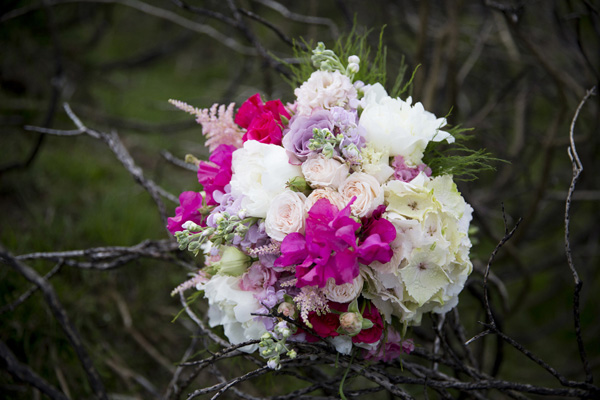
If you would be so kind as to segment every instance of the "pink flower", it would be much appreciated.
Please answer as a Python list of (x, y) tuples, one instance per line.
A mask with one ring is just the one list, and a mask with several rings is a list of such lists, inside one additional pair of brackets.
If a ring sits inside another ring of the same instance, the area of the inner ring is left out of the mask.
[(199, 183), (203, 185), (204, 190), (206, 193), (206, 205), (218, 205), (218, 199), (215, 199), (215, 195), (221, 195), (225, 193), (225, 187), (230, 183), (232, 176), (232, 153), (237, 149), (233, 146), (221, 144), (214, 151), (209, 158), (209, 162), (200, 162), (197, 173)]
[(400, 334), (390, 326), (388, 326), (386, 337), (386, 341), (376, 348), (368, 351), (364, 358), (388, 362), (395, 360), (403, 354), (401, 353), (410, 354), (414, 349), (414, 343), (412, 339), (403, 340)]
[(277, 280), (278, 274), (273, 270), (264, 266), (259, 262), (254, 262), (242, 276), (240, 283), (240, 289), (247, 291), (253, 291), (251, 292), (261, 293), (269, 287), (273, 286)]
[(431, 176), (432, 170), (425, 163), (420, 164), (415, 167), (410, 167), (406, 164), (403, 156), (397, 155), (392, 163), (392, 166), (395, 170), (394, 175), (394, 179), (399, 180), (405, 182), (409, 182), (413, 180), (420, 172), (424, 172), (427, 176)]
[(199, 193), (191, 191), (181, 192), (179, 198), (180, 206), (175, 209), (176, 214), (175, 217), (169, 217), (167, 228), (173, 234), (179, 231), (183, 231), (182, 225), (187, 221), (191, 221), (199, 225), (205, 225), (203, 222), (202, 216), (199, 212), (199, 209), (202, 208), (202, 195)]
[(346, 207), (340, 210), (326, 199), (318, 200), (309, 211), (306, 220), (305, 236), (300, 233), (291, 233), (284, 238), (281, 247), (282, 256), (275, 261), (275, 267), (296, 266), (297, 287), (312, 286), (325, 287), (329, 278), (333, 278), (338, 286), (352, 281), (359, 275), (359, 261), (367, 265), (376, 260), (382, 262), (391, 260), (393, 253), (388, 243), (395, 239), (396, 233), (394, 226), (388, 221), (381, 217), (382, 210), (377, 208), (377, 216), (365, 221), (367, 229), (357, 239), (356, 232), (362, 225), (350, 217), (350, 207), (355, 199), (353, 198)]
[(290, 115), (283, 105), (280, 100), (271, 100), (264, 104), (261, 99), (259, 94), (257, 93), (244, 102), (240, 108), (235, 118), (235, 123), (247, 130), (242, 139), (244, 142), (248, 140), (256, 140), (262, 143), (280, 145), (282, 137), (282, 116), (289, 119)]

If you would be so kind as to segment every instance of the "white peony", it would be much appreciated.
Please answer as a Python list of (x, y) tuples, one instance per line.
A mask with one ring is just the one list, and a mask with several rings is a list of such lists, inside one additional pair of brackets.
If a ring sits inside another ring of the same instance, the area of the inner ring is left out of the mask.
[(274, 197), (266, 215), (265, 224), (266, 233), (273, 239), (282, 242), (286, 235), (293, 232), (304, 233), (305, 222), (305, 211), (304, 204), (306, 200), (306, 196), (302, 193), (286, 190), (284, 192)]
[(243, 147), (233, 152), (232, 159), (232, 167), (231, 192), (234, 197), (244, 196), (242, 202), (242, 208), (246, 210), (249, 216), (265, 218), (272, 201), (276, 196), (285, 191), (287, 181), (296, 176), (302, 176), (300, 167), (289, 164), (286, 150), (281, 146), (269, 144), (264, 144), (254, 140), (247, 140)]
[(384, 202), (384, 192), (379, 183), (373, 176), (365, 173), (354, 173), (349, 176), (341, 185), (338, 189), (347, 204), (353, 197), (357, 197), (351, 207), (353, 215), (360, 217), (370, 216), (375, 209)]
[[(257, 312), (263, 307), (256, 299), (253, 292), (241, 290), (239, 284), (242, 278), (222, 275), (214, 275), (204, 286), (204, 294), (209, 304), (209, 312), (208, 310), (209, 324), (212, 327), (223, 325), (225, 336), (234, 344), (238, 344), (250, 340), (259, 339), (266, 331), (264, 324), (252, 314)], [(252, 353), (258, 348), (258, 345), (250, 345), (239, 349), (245, 352)]]
[(294, 92), (297, 98), (297, 114), (310, 115), (313, 109), (321, 108), (327, 110), (336, 106), (344, 107), (349, 103), (355, 100), (357, 96), (356, 88), (353, 85), (350, 78), (337, 71), (332, 72), (319, 70), (312, 73), (309, 79), (298, 88)]
[(301, 166), (302, 171), (306, 180), (312, 188), (325, 187), (330, 187), (337, 189), (346, 178), (349, 172), (349, 166), (346, 164), (334, 158), (329, 158), (320, 153), (309, 156), (307, 160)]
[(448, 133), (440, 130), (446, 123), (446, 118), (438, 118), (433, 114), (425, 110), (421, 103), (412, 104), (411, 96), (406, 101), (396, 98), (392, 98), (383, 94), (382, 89), (376, 86), (364, 95), (363, 104), (364, 109), (359, 120), (359, 125), (365, 130), (367, 143), (371, 143), (375, 148), (392, 157), (400, 154), (408, 164), (416, 165), (421, 163), (423, 152), (430, 141), (439, 141), (446, 140), (451, 144), (455, 139)]

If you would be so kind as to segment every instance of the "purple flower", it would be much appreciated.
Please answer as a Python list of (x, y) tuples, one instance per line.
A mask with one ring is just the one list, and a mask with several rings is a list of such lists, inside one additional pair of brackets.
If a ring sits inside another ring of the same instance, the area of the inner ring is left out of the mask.
[(394, 174), (394, 178), (401, 181), (405, 182), (409, 182), (413, 180), (420, 172), (424, 172), (427, 176), (431, 176), (432, 170), (427, 165), (422, 163), (415, 167), (411, 167), (407, 166), (404, 159), (402, 155), (396, 155), (392, 164), (392, 166), (395, 170)]
[(193, 191), (187, 191), (180, 194), (179, 198), (180, 206), (175, 209), (176, 214), (175, 217), (169, 217), (167, 228), (173, 234), (179, 231), (183, 231), (182, 225), (187, 221), (191, 221), (199, 225), (203, 225), (202, 215), (199, 213), (199, 209), (202, 208), (202, 203), (203, 199), (201, 194)]
[(293, 164), (299, 164), (307, 159), (310, 154), (315, 152), (308, 148), (309, 141), (313, 138), (313, 131), (315, 128), (322, 129), (328, 129), (333, 133), (334, 127), (331, 112), (324, 110), (314, 110), (310, 116), (296, 114), (290, 121), (289, 128), (284, 132), (284, 136), (282, 142), (283, 147), (298, 160)]
[(369, 350), (365, 356), (366, 359), (372, 359), (378, 361), (390, 362), (400, 357), (403, 353), (410, 354), (414, 349), (414, 343), (412, 339), (403, 340), (400, 334), (396, 330), (389, 326), (388, 327), (386, 337), (386, 341), (375, 349)]

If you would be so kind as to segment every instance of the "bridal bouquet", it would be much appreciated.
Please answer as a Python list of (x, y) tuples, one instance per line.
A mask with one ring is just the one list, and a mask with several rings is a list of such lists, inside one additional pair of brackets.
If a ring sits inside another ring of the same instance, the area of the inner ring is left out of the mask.
[(202, 192), (183, 191), (175, 216), (168, 219), (168, 228), (176, 237), (182, 249), (204, 254), (205, 266), (173, 292), (196, 288), (208, 302), (208, 319), (211, 327), (221, 326), (232, 344), (252, 342), (241, 349), (249, 353), (258, 350), (272, 368), (279, 368), (281, 357), (297, 357), (294, 342), (327, 342), (343, 354), (358, 353), (366, 358), (389, 361), (415, 348), (411, 339), (406, 339), (406, 327), (420, 324), (423, 313), (444, 313), (456, 306), (459, 295), (472, 268), (468, 231), (472, 210), (458, 191), (452, 177), (439, 168), (433, 171), (424, 158), (431, 145), (440, 142), (454, 143), (455, 139), (445, 120), (425, 110), (421, 102), (389, 96), (381, 83), (357, 80), (362, 60), (354, 54), (343, 60), (321, 43), (312, 52), (313, 73), (294, 90), (295, 102), (284, 105), (280, 100), (265, 101), (256, 93), (236, 109), (234, 104), (199, 109), (171, 99), (173, 105), (194, 115), (203, 130), (210, 153), (209, 162), (187, 157), (197, 165)]

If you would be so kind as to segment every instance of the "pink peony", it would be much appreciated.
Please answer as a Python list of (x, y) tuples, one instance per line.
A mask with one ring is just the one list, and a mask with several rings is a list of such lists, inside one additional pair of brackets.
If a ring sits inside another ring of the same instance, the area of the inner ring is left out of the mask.
[(176, 214), (175, 217), (169, 217), (167, 228), (173, 234), (179, 231), (183, 231), (182, 225), (187, 221), (191, 221), (199, 225), (205, 225), (203, 222), (202, 216), (199, 212), (199, 210), (202, 206), (203, 199), (201, 194), (193, 191), (187, 191), (180, 194), (179, 198), (180, 206), (175, 209)]

